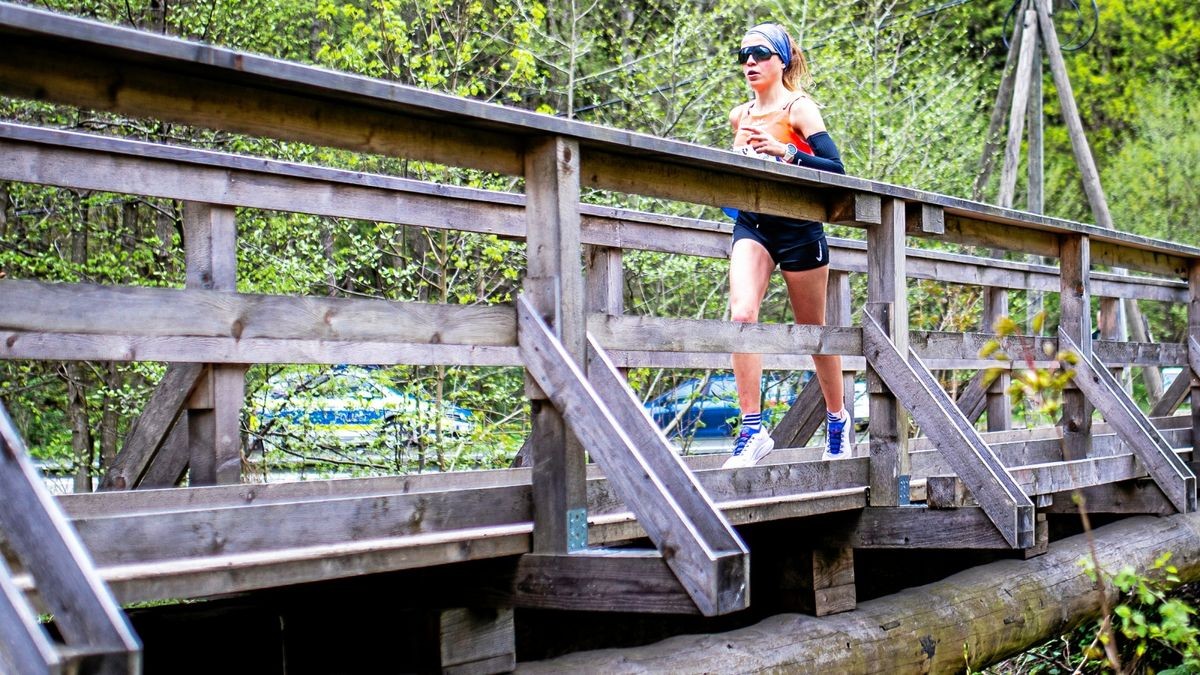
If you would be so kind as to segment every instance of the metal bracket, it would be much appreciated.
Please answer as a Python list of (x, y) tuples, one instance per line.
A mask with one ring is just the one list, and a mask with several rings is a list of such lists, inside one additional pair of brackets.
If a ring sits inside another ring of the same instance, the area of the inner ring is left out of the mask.
[(588, 548), (588, 541), (587, 513), (585, 508), (569, 509), (567, 515), (567, 548), (568, 552), (580, 551)]
[(910, 475), (900, 475), (898, 478), (898, 505), (907, 505), (911, 504), (910, 489)]

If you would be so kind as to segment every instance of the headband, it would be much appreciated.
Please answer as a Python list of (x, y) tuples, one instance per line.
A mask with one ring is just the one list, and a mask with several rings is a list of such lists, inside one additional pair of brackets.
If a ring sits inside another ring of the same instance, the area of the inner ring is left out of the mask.
[(779, 54), (785, 68), (789, 66), (791, 61), (792, 55), (791, 42), (786, 32), (779, 24), (771, 23), (764, 23), (756, 26), (747, 31), (747, 35), (752, 34), (757, 34), (767, 39), (776, 52)]

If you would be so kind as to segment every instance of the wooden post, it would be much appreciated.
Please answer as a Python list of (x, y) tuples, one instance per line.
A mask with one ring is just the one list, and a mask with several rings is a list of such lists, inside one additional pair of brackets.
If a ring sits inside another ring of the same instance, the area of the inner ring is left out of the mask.
[[(1003, 71), (1003, 76), (996, 100), (991, 114), (982, 157), (980, 171), (976, 178), (972, 192), (972, 200), (981, 201), (995, 164), (995, 156), (998, 144), (1000, 130), (1012, 98), (1015, 85), (1018, 47), (1023, 41), (1024, 22), (1018, 19), (1014, 24), (1014, 30), (1009, 45), (1009, 49)], [(1028, 5), (1023, 3), (1022, 10)]]
[[(579, 151), (577, 142), (555, 137), (532, 140), (525, 157), (528, 270), (524, 287), (537, 312), (545, 319), (577, 364), (586, 362), (583, 284), (581, 265), (579, 200)], [(585, 454), (582, 448), (569, 431), (562, 416), (527, 373), (526, 392), (531, 400), (534, 516), (533, 551), (541, 553), (562, 553), (587, 547)]]
[[(1027, 197), (1027, 210), (1033, 213), (1044, 214), (1044, 98), (1043, 87), (1042, 42), (1040, 35), (1035, 37), (1035, 56), (1030, 74), (1030, 86), (1028, 98), (1028, 130), (1027, 163), (1028, 178)], [(1042, 290), (1027, 290), (1027, 334), (1034, 334), (1033, 325), (1036, 316), (1043, 311), (1044, 303)], [(1043, 258), (1034, 258), (1044, 264), (1053, 264), (1050, 260)]]
[[(1011, 428), (1011, 402), (1007, 390), (1011, 379), (1008, 372), (1004, 372), (992, 382), (988, 388), (986, 397), (987, 431), (1003, 431)], [(992, 331), (1000, 319), (1008, 313), (1008, 295), (1005, 290), (986, 286), (983, 298), (984, 304), (983, 319), (985, 331)]]
[[(868, 287), (867, 312), (883, 327), (903, 358), (908, 354), (908, 313), (905, 268), (905, 203), (901, 199), (889, 198), (882, 201), (882, 223), (868, 227)], [(908, 453), (908, 414), (900, 406), (894, 394), (884, 383), (868, 358), (867, 371), (867, 385), (870, 398), (869, 442), (870, 462), (870, 497), (872, 506), (896, 506), (908, 503), (909, 458)]]
[(624, 310), (623, 295), (623, 249), (600, 246), (588, 246), (585, 283), (587, 311), (591, 313), (600, 313), (617, 316), (622, 315)]
[[(245, 367), (240, 365), (213, 365), (209, 367), (209, 376), (200, 378), (188, 406), (188, 427), (190, 438), (190, 486), (240, 483), (242, 455), (241, 448), (240, 417), (245, 395)], [(236, 293), (236, 272), (237, 268), (235, 212), (232, 208), (189, 202), (184, 207), (184, 237), (186, 265), (186, 288)]]
[[(1118, 341), (1123, 342), (1127, 341), (1121, 318), (1121, 302), (1119, 298), (1106, 298), (1100, 298), (1099, 306), (1098, 323), (1100, 339), (1108, 341)], [(1110, 369), (1117, 379), (1124, 382), (1125, 367), (1118, 366)]]
[(1037, 36), (1037, 12), (1031, 9), (1024, 12), (1022, 18), (1024, 26), (1015, 78), (1015, 85), (1009, 118), (1009, 126), (999, 194), (999, 205), (1005, 208), (1011, 208), (1013, 203), (1019, 162), (1020, 151), (1030, 87), (1031, 74), (1036, 56)]
[[(830, 270), (826, 295), (826, 324), (830, 326), (851, 326), (852, 322), (851, 292), (849, 274), (843, 271)], [(853, 414), (854, 406), (854, 371), (843, 371), (843, 406)]]
[[(1089, 359), (1091, 355), (1091, 339), (1092, 329), (1088, 283), (1090, 264), (1090, 239), (1085, 235), (1065, 235), (1061, 237), (1060, 258), (1060, 298), (1061, 318), (1060, 327), (1081, 349), (1080, 359)], [(1064, 391), (1063, 421), (1064, 460), (1080, 459), (1088, 455), (1090, 444), (1092, 407), (1077, 388)]]

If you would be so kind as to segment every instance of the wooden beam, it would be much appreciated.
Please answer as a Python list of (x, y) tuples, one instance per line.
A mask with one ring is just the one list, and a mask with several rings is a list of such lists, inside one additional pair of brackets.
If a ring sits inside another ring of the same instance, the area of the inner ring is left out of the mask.
[(1190, 400), (1195, 403), (1190, 406), (1192, 423), (1192, 442), (1194, 450), (1200, 450), (1200, 263), (1193, 263), (1189, 271), (1188, 279), (1190, 296), (1187, 309), (1188, 323), (1188, 363), (1190, 368), (1180, 373), (1179, 377), (1188, 376), (1191, 383)]
[[(1149, 418), (1173, 415), (1183, 401), (1189, 397), (1191, 388), (1191, 375), (1190, 366), (1178, 374), (1170, 386), (1158, 400), (1154, 402), (1151, 410), (1148, 414)], [(1106, 363), (1110, 361), (1105, 359)]]
[[(743, 608), (747, 602), (748, 578), (739, 575), (749, 564), (743, 547), (719, 549), (709, 548), (708, 531), (702, 530), (692, 519), (700, 515), (681, 504), (657, 471), (661, 457), (647, 457), (628, 435), (525, 297), (518, 297), (518, 320), (522, 356), (531, 375), (561, 413), (572, 420), (574, 431), (588, 451), (607, 471), (623, 498), (660, 551), (671, 550), (668, 562), (703, 614), (707, 616)], [(684, 494), (703, 497), (685, 489)]]
[(936, 444), (946, 461), (961, 478), (1012, 547), (1025, 548), (1033, 544), (1033, 505), (1008, 474), (1000, 461), (954, 404), (915, 354), (909, 354), (907, 362), (890, 341), (874, 318), (864, 311), (862, 319), (868, 359), (875, 364), (881, 377), (910, 412), (923, 430)]
[(979, 506), (961, 479), (956, 476), (929, 476), (926, 481), (926, 506), (931, 509), (953, 509), (968, 506)]
[(999, 191), (998, 204), (1005, 208), (1011, 208), (1013, 204), (1030, 84), (1035, 57), (1040, 62), (1040, 57), (1037, 53), (1037, 12), (1027, 8), (1017, 19), (1024, 22), (1024, 26), (1016, 70), (1012, 104), (1009, 114), (1009, 128), (1007, 136)]
[(1052, 503), (1041, 510), (1045, 513), (1074, 515), (1079, 513), (1080, 504), (1076, 501), (1078, 496), (1082, 495), (1084, 507), (1089, 514), (1101, 513), (1122, 514), (1141, 514), (1161, 516), (1169, 516), (1177, 512), (1172, 504), (1152, 480), (1132, 480), (1124, 482), (1093, 486), (1054, 494)]
[(487, 675), (512, 672), (516, 666), (516, 645), (514, 615), (512, 607), (504, 608), (451, 608), (437, 611), (440, 664), (442, 675)]
[(617, 316), (594, 314), (588, 317), (588, 332), (594, 335), (600, 343), (611, 349), (644, 349), (668, 351), (730, 353), (731, 348), (778, 354), (861, 354), (861, 337), (858, 328), (801, 324), (747, 324), (716, 320), (667, 318), (648, 316)]
[(193, 363), (168, 364), (166, 371), (140, 416), (133, 423), (121, 450), (112, 465), (108, 467), (101, 482), (100, 489), (124, 490), (138, 487), (146, 470), (164, 445), (181, 414), (204, 369), (203, 364)]
[[(973, 507), (939, 510), (916, 506), (893, 508), (867, 507), (849, 535), (849, 545), (860, 549), (1010, 549), (1010, 543), (996, 527), (983, 508)], [(1029, 546), (1033, 545), (1033, 520), (1030, 516)]]
[(823, 394), (818, 379), (814, 376), (804, 385), (794, 401), (778, 424), (772, 430), (771, 435), (776, 448), (804, 447), (825, 421), (826, 413)]
[(1196, 479), (1192, 472), (1176, 455), (1158, 430), (1149, 421), (1115, 379), (1104, 364), (1093, 354), (1088, 354), (1075, 344), (1066, 331), (1060, 328), (1059, 335), (1064, 348), (1082, 354), (1073, 380), (1087, 399), (1099, 409), (1118, 434), (1133, 451), (1162, 490), (1180, 512), (1188, 513), (1196, 510)]
[[(1011, 420), (1012, 408), (1008, 388), (1011, 378), (1007, 372), (1002, 372), (987, 389), (986, 394), (987, 428), (989, 432), (1005, 430), (1011, 428)], [(994, 331), (1001, 318), (1007, 317), (1009, 312), (1007, 291), (987, 286), (984, 290), (983, 301), (983, 324), (985, 331)], [(1026, 35), (1036, 32), (1028, 29)]]
[(974, 424), (986, 409), (987, 401), (987, 392), (982, 385), (982, 381), (985, 376), (986, 370), (979, 370), (960, 391), (955, 403), (959, 409), (970, 423)]
[(695, 604), (658, 551), (654, 550), (593, 549), (563, 555), (529, 554), (520, 557), (506, 601), (518, 607), (582, 611), (699, 614)]
[[(92, 561), (74, 530), (46, 488), (29, 458), (25, 446), (4, 407), (0, 404), (0, 494), (5, 495), (0, 510), (0, 530), (6, 543), (35, 581), (41, 601), (55, 619), (55, 624), (68, 646), (93, 657), (93, 665), (101, 672), (134, 672), (140, 669), (141, 645), (120, 608), (97, 574)], [(39, 648), (26, 642), (22, 658), (33, 656), (29, 650)], [(20, 611), (13, 609), (8, 618), (21, 619)]]
[(834, 199), (828, 209), (828, 215), (825, 221), (836, 224), (848, 224), (863, 225), (879, 223), (881, 218), (881, 198), (877, 195), (860, 192), (843, 193)]
[[(882, 223), (868, 228), (869, 269), (868, 274), (867, 306), (864, 312), (880, 327), (882, 338), (903, 360), (908, 352), (908, 305), (907, 301), (904, 247), (905, 231), (905, 203), (898, 199), (887, 199), (882, 206)], [(871, 504), (878, 506), (893, 506), (906, 504), (909, 500), (907, 485), (911, 471), (908, 456), (908, 427), (906, 411), (900, 406), (895, 392), (879, 369), (883, 366), (866, 352), (865, 343), (863, 353), (867, 358), (867, 390), (870, 398), (869, 441), (871, 476)]]
[(945, 233), (945, 222), (944, 211), (941, 207), (922, 203), (913, 203), (906, 210), (906, 232), (915, 235), (939, 235)]
[(36, 612), (31, 608), (24, 593), (15, 585), (7, 565), (0, 559), (0, 671), (16, 673), (62, 673), (62, 658), (56, 646), (42, 627)]
[(972, 200), (983, 201), (984, 193), (994, 169), (996, 153), (999, 145), (1000, 132), (1013, 95), (1017, 71), (1016, 64), (1024, 28), (1024, 21), (1014, 21), (1013, 33), (1009, 43), (1006, 61), (1002, 70), (1002, 78), (990, 117), (988, 130), (985, 136), (979, 171), (975, 178), (972, 191)]
[[(1078, 344), (1080, 349), (1079, 356), (1082, 360), (1090, 360), (1092, 352), (1092, 327), (1088, 278), (1091, 264), (1089, 239), (1085, 236), (1062, 237), (1060, 259), (1061, 276), (1060, 309), (1060, 333), (1065, 332), (1074, 344)], [(1093, 402), (1089, 401), (1079, 390), (1067, 389), (1063, 394), (1063, 412), (1062, 425), (1064, 430), (1063, 459), (1070, 460), (1086, 457), (1090, 447)]]

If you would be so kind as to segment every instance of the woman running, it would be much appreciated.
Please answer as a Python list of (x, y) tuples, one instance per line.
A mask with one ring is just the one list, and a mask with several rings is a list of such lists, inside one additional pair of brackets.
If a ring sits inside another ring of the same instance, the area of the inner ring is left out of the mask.
[[(778, 24), (764, 23), (751, 28), (742, 40), (737, 59), (755, 98), (731, 110), (730, 122), (735, 135), (734, 149), (746, 154), (836, 173), (846, 173), (836, 145), (826, 130), (817, 105), (803, 92), (810, 75), (804, 56), (786, 30)], [(731, 315), (733, 322), (757, 323), (761, 303), (775, 267), (779, 267), (784, 278), (796, 323), (824, 325), (829, 251), (822, 223), (741, 211), (734, 227), (730, 271)], [(760, 354), (734, 353), (731, 359), (742, 416), (739, 435), (726, 467), (752, 466), (772, 450), (774, 442), (762, 424), (761, 405), (762, 358)], [(813, 360), (827, 409), (826, 459), (838, 459), (849, 455), (853, 431), (852, 418), (845, 409), (840, 355), (814, 355)]]

